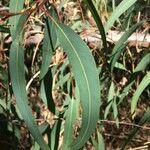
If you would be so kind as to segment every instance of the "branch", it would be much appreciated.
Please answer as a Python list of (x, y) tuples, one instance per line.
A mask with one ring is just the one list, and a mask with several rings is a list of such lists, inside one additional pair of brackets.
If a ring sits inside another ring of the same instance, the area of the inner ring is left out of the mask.
[[(150, 47), (150, 34), (138, 33), (134, 33), (128, 38), (127, 42), (129, 43), (129, 46), (136, 46), (143, 47), (147, 48)], [(44, 36), (42, 31), (37, 30), (33, 30), (25, 33), (25, 37), (24, 44), (25, 46), (36, 45), (42, 42)], [(81, 31), (80, 35), (83, 40), (87, 43), (95, 44), (96, 43), (101, 42), (101, 37), (96, 31), (90, 30), (86, 30), (82, 32)], [(106, 38), (107, 38), (107, 42), (113, 43), (115, 44), (121, 37), (124, 33), (125, 32), (113, 31), (115, 30), (110, 30), (107, 35)], [(10, 38), (6, 40), (5, 43), (9, 43), (13, 40)]]
[[(133, 33), (128, 39), (127, 42), (129, 42), (129, 45), (132, 46), (146, 47), (147, 49), (150, 45), (150, 34), (137, 33)], [(101, 37), (98, 33), (88, 30), (87, 30), (82, 33), (81, 34), (81, 38), (87, 42), (90, 43), (100, 42), (101, 41)], [(116, 43), (121, 37), (125, 32), (121, 32), (112, 30), (110, 30), (107, 35), (106, 37), (108, 42), (112, 43)]]

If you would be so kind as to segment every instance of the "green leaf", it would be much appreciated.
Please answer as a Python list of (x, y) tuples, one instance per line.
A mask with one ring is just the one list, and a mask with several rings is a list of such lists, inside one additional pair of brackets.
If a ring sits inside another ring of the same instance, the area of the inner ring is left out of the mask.
[(108, 98), (107, 101), (109, 102), (113, 99), (115, 91), (115, 86), (113, 82), (114, 81), (112, 81), (110, 86), (108, 94)]
[(24, 15), (20, 17), (18, 24), (15, 31), (19, 33), (15, 38), (12, 43), (10, 50), (10, 56), (9, 63), (10, 75), (12, 86), (13, 91), (16, 98), (16, 102), (20, 112), (24, 120), (27, 125), (29, 130), (34, 138), (41, 147), (43, 149), (47, 150), (49, 149), (47, 145), (46, 145), (40, 132), (37, 125), (34, 120), (34, 118), (32, 114), (32, 112), (28, 104), (28, 101), (26, 91), (25, 79), (24, 60), (24, 49), (22, 43), (23, 37), (22, 39), (22, 34), (21, 34), (25, 23), (28, 17), (27, 15)]
[[(60, 119), (58, 119), (55, 123), (53, 128), (52, 129), (50, 133), (50, 144), (51, 150), (57, 150), (59, 145), (60, 139), (59, 141), (60, 137), (60, 133), (62, 124), (62, 120)], [(58, 118), (63, 118), (63, 114), (61, 114), (57, 111), (56, 110), (56, 115), (60, 117)]]
[(105, 28), (105, 32), (108, 32), (109, 30), (113, 25), (116, 20), (128, 9), (138, 0), (123, 0), (116, 8), (113, 12), (108, 20), (106, 25)]
[[(55, 28), (54, 24), (50, 21), (49, 20), (47, 16), (45, 23), (46, 23), (44, 34), (44, 38), (42, 48), (42, 59), (43, 57), (42, 62), (41, 68), (40, 79), (42, 79), (44, 77), (47, 72), (49, 68), (50, 63), (53, 53), (54, 52), (57, 41), (56, 32), (55, 33)], [(52, 9), (51, 11), (53, 15), (54, 17), (55, 15), (55, 11)]]
[(103, 25), (103, 24), (99, 15), (94, 5), (93, 6), (93, 2), (90, 0), (84, 0), (92, 14), (95, 21), (100, 32), (102, 38), (103, 44), (104, 47), (107, 52), (107, 42), (105, 32)]
[(44, 36), (42, 48), (42, 62), (40, 74), (40, 79), (42, 79), (45, 75), (47, 72), (49, 68), (50, 63), (53, 53), (53, 48), (54, 50), (51, 40), (52, 36), (51, 38), (51, 32), (50, 21), (48, 21), (47, 17), (46, 19), (46, 24), (44, 34)]
[(70, 150), (70, 146), (72, 142), (73, 138), (73, 124), (75, 123), (77, 116), (78, 109), (79, 105), (79, 101), (72, 98), (72, 99), (69, 97), (68, 97), (70, 102), (68, 110), (64, 113), (66, 114), (65, 116), (65, 120), (64, 131), (63, 150)]
[(105, 107), (104, 119), (106, 119), (109, 113), (113, 103), (113, 101), (110, 101), (107, 105), (106, 109)]
[(97, 132), (98, 140), (98, 146), (97, 150), (105, 150), (105, 145), (103, 137), (99, 132)]
[(41, 82), (40, 92), (40, 96), (43, 101), (50, 111), (54, 114), (55, 114), (55, 104), (53, 100), (52, 93), (52, 83), (53, 85), (52, 81), (53, 83), (52, 79), (53, 81), (52, 77), (53, 79), (52, 75), (51, 70), (49, 70), (44, 77)]
[(139, 22), (141, 23), (138, 23), (133, 26), (127, 31), (126, 31), (116, 44), (113, 50), (111, 56), (112, 54), (111, 63), (111, 71), (113, 71), (113, 69), (120, 55), (125, 48), (126, 44), (125, 43), (127, 40), (133, 33), (141, 24), (143, 22)]
[(98, 77), (98, 73), (97, 71), (95, 62), (89, 49), (86, 45), (80, 38), (77, 34), (73, 32), (70, 28), (62, 24), (59, 24), (53, 20), (55, 22), (57, 30), (57, 35), (62, 46), (64, 50), (67, 54), (69, 59), (70, 65), (71, 63), (73, 74), (74, 72), (75, 79), (79, 88), (82, 107), (82, 124), (81, 129), (77, 138), (73, 143), (72, 145), (72, 149), (77, 149), (81, 148), (90, 137), (94, 130), (96, 126), (97, 121), (99, 117), (99, 111), (100, 101), (99, 103), (100, 96), (99, 87), (100, 85)]
[(114, 119), (116, 119), (118, 115), (118, 111), (117, 107), (116, 96), (113, 101), (112, 107), (113, 109), (113, 113)]
[(0, 32), (7, 33), (11, 32), (8, 30), (10, 29), (5, 27), (1, 25), (0, 26)]
[(110, 109), (111, 108), (113, 104), (113, 100), (115, 91), (115, 87), (113, 82), (112, 81), (109, 89), (107, 103), (108, 101), (107, 106), (105, 110), (104, 117), (106, 120), (108, 113), (109, 115)]
[(135, 69), (134, 72), (144, 71), (148, 64), (150, 64), (150, 53), (149, 53), (147, 54), (146, 54), (138, 64)]
[(48, 123), (44, 123), (40, 125), (39, 128), (40, 133), (43, 134), (45, 132), (49, 125)]
[(114, 67), (118, 69), (125, 70), (123, 71), (128, 71), (123, 64), (122, 64), (118, 62), (116, 62)]
[(7, 105), (5, 101), (0, 99), (0, 106), (1, 106), (5, 109), (7, 109)]
[[(15, 13), (16, 13), (22, 10), (24, 5), (24, 0), (10, 0), (9, 4), (9, 8), (10, 12)], [(16, 34), (20, 33), (15, 31), (17, 31), (16, 27), (17, 28), (18, 23), (20, 16), (21, 15), (16, 15), (9, 18), (9, 23), (11, 26), (10, 30), (12, 38), (14, 39)]]
[(144, 90), (150, 83), (150, 72), (148, 72), (144, 77), (141, 82), (138, 86), (132, 98), (131, 105), (131, 113), (133, 114), (136, 108), (138, 100), (140, 96)]
[(71, 73), (68, 73), (60, 79), (56, 84), (55, 87), (60, 87), (58, 86), (63, 87), (64, 83), (66, 83), (71, 77)]
[(36, 143), (32, 144), (31, 150), (40, 150), (40, 149), (39, 145), (35, 142)]
[(93, 144), (94, 150), (105, 150), (105, 143), (103, 137), (100, 132), (97, 131), (97, 138), (93, 137), (91, 137), (91, 139)]
[[(120, 99), (118, 104), (120, 104), (128, 93), (133, 84), (135, 80), (135, 77), (133, 80), (129, 79), (129, 81), (125, 87), (124, 88), (121, 94), (119, 95)], [(130, 82), (130, 80), (131, 80), (131, 81)]]

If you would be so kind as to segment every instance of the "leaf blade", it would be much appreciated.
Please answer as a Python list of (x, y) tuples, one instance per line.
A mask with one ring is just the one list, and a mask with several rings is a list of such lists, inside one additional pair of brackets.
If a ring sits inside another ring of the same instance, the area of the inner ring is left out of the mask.
[[(78, 149), (82, 147), (89, 138), (93, 131), (96, 125), (98, 119), (99, 113), (99, 101), (100, 95), (99, 88), (100, 90), (99, 83), (98, 74), (94, 60), (88, 48), (83, 41), (81, 41), (79, 37), (69, 28), (61, 24), (57, 24), (57, 32), (60, 42), (67, 53), (68, 55), (69, 61), (72, 66), (74, 75), (78, 85), (80, 91), (81, 105), (82, 103), (83, 112), (82, 117), (83, 117), (81, 129), (79, 135), (75, 141), (73, 143), (71, 148), (74, 149)], [(94, 78), (93, 74), (95, 74)]]
[[(10, 0), (9, 6), (10, 12), (15, 13), (16, 13), (22, 10), (23, 9), (24, 1), (25, 0)], [(10, 31), (12, 38), (15, 38), (15, 35), (19, 33), (14, 31), (18, 31), (16, 29), (20, 16), (21, 15), (16, 15), (14, 16), (13, 16), (9, 18), (9, 22), (11, 26)]]
[(138, 99), (144, 90), (150, 83), (150, 72), (148, 72), (144, 77), (136, 90), (132, 98), (131, 105), (131, 112), (133, 115), (133, 111), (134, 112), (137, 105)]
[(73, 138), (73, 124), (75, 123), (77, 115), (77, 110), (79, 109), (77, 109), (79, 105), (78, 106), (79, 102), (80, 101), (73, 99), (75, 98), (70, 99), (72, 98), (68, 97), (70, 102), (68, 110), (66, 112), (66, 116), (65, 120), (66, 119), (64, 127), (64, 139), (63, 146), (63, 150), (70, 150), (70, 146), (72, 142)]
[(40, 74), (40, 79), (41, 79), (45, 76), (48, 71), (50, 63), (50, 61), (52, 57), (55, 47), (55, 46), (57, 39), (55, 29), (53, 23), (48, 20), (48, 18), (47, 16), (45, 23), (46, 21), (46, 24), (44, 34), (44, 38), (42, 48), (42, 62)]
[(96, 23), (101, 35), (103, 43), (103, 45), (106, 51), (107, 51), (107, 43), (106, 36), (103, 24), (101, 19), (92, 1), (90, 0), (84, 0), (85, 2), (88, 6), (91, 12)]
[(105, 27), (105, 32), (109, 32), (108, 31), (112, 26), (117, 19), (128, 9), (130, 8), (128, 7), (130, 7), (138, 0), (127, 0), (129, 1), (123, 0), (116, 8), (108, 20), (108, 21)]
[(46, 145), (40, 132), (37, 125), (36, 124), (33, 117), (32, 112), (29, 106), (28, 105), (27, 95), (26, 92), (25, 79), (24, 60), (24, 49), (22, 43), (22, 32), (23, 28), (28, 16), (26, 15), (24, 15), (20, 17), (17, 28), (16, 29), (21, 32), (15, 38), (11, 46), (10, 51), (9, 68), (10, 72), (10, 76), (12, 84), (12, 88), (15, 96), (16, 98), (16, 102), (20, 112), (24, 120), (28, 127), (28, 128), (32, 135), (41, 147), (42, 148), (47, 150), (49, 149), (47, 145)]

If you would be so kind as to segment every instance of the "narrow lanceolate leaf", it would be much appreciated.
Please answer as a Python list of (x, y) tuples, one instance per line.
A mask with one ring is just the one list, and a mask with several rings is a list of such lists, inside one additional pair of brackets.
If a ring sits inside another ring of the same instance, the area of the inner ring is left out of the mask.
[(113, 12), (109, 19), (108, 20), (108, 21), (105, 27), (105, 32), (109, 32), (108, 31), (113, 25), (116, 20), (127, 10), (138, 0), (123, 0), (116, 8)]
[(70, 65), (71, 63), (73, 74), (74, 72), (75, 79), (79, 88), (82, 108), (82, 122), (81, 129), (79, 133), (79, 135), (76, 139), (72, 144), (72, 149), (76, 150), (82, 147), (89, 138), (93, 132), (96, 126), (97, 121), (99, 116), (100, 96), (99, 87), (100, 85), (98, 77), (98, 73), (95, 62), (89, 49), (86, 45), (80, 38), (77, 34), (68, 27), (62, 24), (58, 24), (53, 20), (55, 22), (57, 30), (57, 34), (60, 42), (64, 50), (67, 54), (69, 59)]
[(108, 97), (107, 101), (110, 102), (112, 99), (113, 101), (113, 98), (115, 94), (115, 86), (113, 80), (111, 83), (110, 89), (109, 87)]
[(79, 105), (79, 101), (72, 98), (72, 99), (69, 97), (68, 97), (70, 102), (69, 107), (65, 114), (66, 116), (65, 115), (65, 120), (64, 135), (63, 150), (70, 150), (70, 146), (72, 142), (73, 138), (73, 124), (75, 123), (77, 116), (77, 111), (78, 109), (77, 108), (79, 107), (78, 103)]
[(26, 91), (25, 79), (24, 62), (24, 49), (22, 43), (22, 32), (23, 28), (28, 16), (26, 15), (22, 15), (24, 16), (21, 16), (18, 23), (16, 32), (20, 33), (16, 36), (14, 36), (15, 38), (11, 46), (10, 51), (9, 63), (10, 75), (12, 86), (13, 91), (15, 96), (17, 105), (22, 116), (29, 130), (36, 141), (40, 146), (43, 149), (47, 150), (49, 149), (47, 145), (46, 145), (40, 132), (37, 125), (34, 120), (34, 118), (32, 114), (32, 112), (28, 104), (28, 101)]
[(110, 109), (112, 107), (114, 96), (115, 90), (115, 86), (113, 82), (114, 81), (112, 81), (109, 89), (107, 103), (108, 101), (107, 106), (105, 110), (104, 117), (106, 120), (108, 113), (109, 115)]
[(150, 53), (149, 53), (147, 54), (146, 54), (138, 64), (135, 69), (134, 72), (144, 71), (145, 69), (148, 65), (149, 63), (150, 65)]
[(125, 44), (127, 40), (133, 33), (141, 24), (143, 22), (139, 22), (141, 23), (138, 23), (133, 26), (127, 31), (126, 31), (116, 44), (113, 50), (111, 56), (112, 54), (111, 63), (111, 71), (113, 71), (113, 69), (120, 55), (124, 49), (126, 45), (127, 44)]
[(40, 92), (40, 96), (43, 101), (50, 111), (54, 114), (55, 114), (55, 104), (52, 97), (52, 91), (51, 93), (52, 89), (52, 75), (51, 70), (49, 70), (44, 77), (41, 82)]
[(54, 48), (54, 46), (52, 42), (52, 38), (55, 38), (53, 37), (52, 36), (52, 32), (55, 32), (55, 30), (52, 25), (52, 23), (47, 19), (49, 18), (46, 18), (46, 22), (45, 26), (44, 37), (42, 48), (42, 63), (41, 68), (40, 79), (42, 79), (46, 74), (49, 68), (50, 63), (52, 56)]
[[(60, 119), (58, 119), (55, 123), (51, 131), (49, 136), (50, 140), (50, 146), (51, 150), (58, 150), (60, 139), (60, 134), (62, 126), (62, 120)], [(62, 118), (63, 116), (64, 115), (59, 113), (61, 112), (56, 111), (56, 116), (59, 116), (57, 117)]]
[[(13, 13), (16, 13), (22, 10), (24, 5), (24, 0), (10, 0), (9, 7), (9, 11)], [(17, 15), (9, 18), (9, 23), (11, 26), (10, 30), (12, 38), (16, 38), (14, 36), (16, 29), (20, 16), (21, 15)]]
[(103, 136), (98, 132), (97, 131), (98, 144), (98, 146), (96, 150), (105, 150), (105, 145)]
[[(41, 68), (40, 79), (42, 79), (46, 74), (49, 68), (49, 66), (52, 56), (53, 52), (54, 52), (57, 41), (57, 38), (55, 29), (54, 24), (50, 21), (49, 20), (48, 16), (45, 21), (45, 27), (44, 38), (42, 48), (42, 63)], [(53, 9), (49, 10), (54, 18), (56, 18), (56, 20), (58, 19), (56, 13), (54, 9), (52, 8)]]
[(137, 105), (138, 100), (140, 96), (144, 90), (150, 83), (150, 72), (148, 72), (143, 79), (137, 88), (137, 89), (134, 94), (132, 98), (131, 105), (131, 112), (132, 114), (135, 110)]
[(104, 47), (107, 52), (107, 44), (105, 32), (103, 25), (103, 24), (99, 15), (92, 1), (90, 0), (84, 0), (92, 14), (94, 19), (96, 23), (102, 38), (103, 44)]

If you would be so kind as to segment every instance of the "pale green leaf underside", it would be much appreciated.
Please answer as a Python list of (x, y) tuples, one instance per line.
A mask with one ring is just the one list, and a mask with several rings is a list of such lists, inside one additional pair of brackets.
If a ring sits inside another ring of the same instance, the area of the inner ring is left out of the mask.
[(90, 51), (84, 42), (80, 39), (78, 35), (73, 32), (70, 28), (64, 25), (60, 24), (58, 24), (55, 22), (56, 23), (57, 33), (59, 40), (64, 50), (67, 54), (69, 59), (70, 64), (71, 64), (74, 75), (79, 88), (82, 107), (82, 124), (81, 129), (77, 138), (72, 144), (71, 148), (76, 150), (77, 149), (81, 148), (90, 137), (96, 126), (99, 114), (99, 103), (100, 95), (99, 88), (100, 90), (99, 83), (98, 74), (94, 60)]

